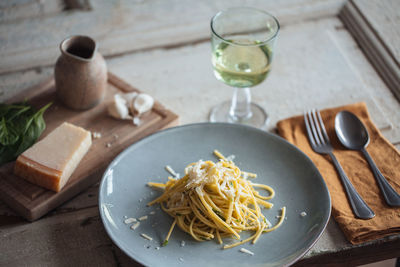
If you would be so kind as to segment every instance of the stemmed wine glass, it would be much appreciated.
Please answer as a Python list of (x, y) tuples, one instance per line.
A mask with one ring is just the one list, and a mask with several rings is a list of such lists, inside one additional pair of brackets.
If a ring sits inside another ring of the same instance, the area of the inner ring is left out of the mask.
[(234, 87), (234, 93), (231, 101), (225, 102), (213, 108), (209, 118), (211, 122), (228, 122), (245, 124), (261, 128), (266, 125), (268, 116), (264, 109), (260, 106), (251, 102), (251, 94), (249, 88), (259, 84), (266, 78), (270, 70), (273, 52), (274, 43), (280, 28), (279, 23), (275, 17), (264, 11), (255, 8), (245, 7), (238, 7), (219, 12), (211, 19), (211, 28), (212, 62), (216, 78), (228, 85)]

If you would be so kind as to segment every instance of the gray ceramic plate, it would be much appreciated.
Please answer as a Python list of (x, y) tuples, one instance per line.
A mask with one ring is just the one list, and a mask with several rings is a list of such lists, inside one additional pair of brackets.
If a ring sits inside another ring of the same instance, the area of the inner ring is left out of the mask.
[[(152, 135), (132, 145), (119, 155), (106, 170), (100, 185), (99, 204), (101, 217), (107, 232), (117, 246), (136, 261), (148, 266), (245, 266), (276, 266), (289, 265), (301, 257), (316, 241), (322, 233), (329, 219), (331, 207), (329, 192), (320, 174), (309, 158), (295, 147), (278, 136), (253, 128), (241, 125), (202, 123), (182, 126), (165, 130)], [(241, 169), (257, 173), (258, 177), (254, 181), (272, 186), (277, 193), (273, 200), (274, 208), (262, 211), (273, 224), (278, 221), (277, 216), (281, 207), (287, 206), (287, 215), (283, 225), (275, 231), (262, 235), (255, 245), (247, 244), (224, 251), (215, 241), (197, 242), (178, 228), (175, 229), (168, 245), (158, 249), (170, 227), (173, 219), (156, 207), (147, 207), (146, 203), (161, 194), (145, 185), (148, 181), (165, 182), (169, 174), (163, 169), (168, 164), (175, 170), (181, 173), (187, 164), (202, 159), (211, 159), (216, 160), (212, 153), (215, 148), (227, 155), (236, 155), (235, 162)], [(138, 218), (148, 214), (148, 219), (142, 222), (136, 230), (132, 230), (124, 221), (124, 216)], [(241, 246), (253, 252), (254, 256), (239, 252)], [(153, 240), (149, 241), (141, 237), (141, 232), (151, 236)], [(303, 211), (308, 214), (304, 217), (300, 215)], [(150, 215), (150, 211), (155, 211), (155, 215)], [(181, 241), (185, 241), (185, 246), (181, 246)]]

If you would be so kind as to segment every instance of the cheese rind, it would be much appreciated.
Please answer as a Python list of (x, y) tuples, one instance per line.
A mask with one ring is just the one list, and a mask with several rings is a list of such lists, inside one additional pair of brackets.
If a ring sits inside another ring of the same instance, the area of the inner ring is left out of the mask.
[(66, 183), (71, 175), (91, 146), (91, 133), (83, 128), (65, 122), (54, 130), (42, 140), (38, 142), (19, 156), (15, 164), (14, 173), (30, 182), (54, 191), (59, 192)]

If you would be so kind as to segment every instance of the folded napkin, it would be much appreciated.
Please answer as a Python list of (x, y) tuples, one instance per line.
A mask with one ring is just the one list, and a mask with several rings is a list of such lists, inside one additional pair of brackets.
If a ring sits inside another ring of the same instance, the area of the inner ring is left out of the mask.
[(367, 149), (373, 159), (383, 174), (396, 191), (400, 193), (400, 153), (380, 132), (372, 122), (365, 103), (358, 103), (336, 108), (321, 110), (321, 116), (334, 149), (334, 153), (349, 178), (358, 192), (376, 215), (373, 219), (367, 220), (358, 219), (354, 216), (337, 172), (329, 156), (315, 153), (310, 146), (306, 131), (303, 115), (286, 119), (278, 122), (277, 127), (280, 135), (299, 148), (310, 157), (319, 170), (327, 185), (332, 198), (332, 214), (347, 238), (351, 243), (356, 244), (380, 238), (391, 234), (400, 233), (400, 207), (394, 208), (386, 204), (371, 170), (366, 160), (360, 151), (346, 150), (339, 142), (334, 129), (334, 120), (337, 113), (343, 110), (347, 110), (357, 115), (369, 131), (370, 137), (370, 142)]

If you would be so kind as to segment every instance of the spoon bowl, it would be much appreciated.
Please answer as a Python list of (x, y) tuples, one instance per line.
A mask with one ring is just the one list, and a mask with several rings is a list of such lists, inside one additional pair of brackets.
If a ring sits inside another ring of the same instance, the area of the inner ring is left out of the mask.
[(367, 129), (357, 116), (352, 113), (348, 111), (341, 111), (336, 115), (335, 120), (335, 130), (338, 138), (341, 143), (347, 148), (353, 150), (358, 150), (362, 152), (367, 160), (372, 170), (381, 191), (387, 204), (391, 206), (400, 206), (400, 195), (396, 192), (383, 175), (378, 168), (372, 158), (369, 154), (366, 149), (370, 141), (369, 135)]
[(337, 114), (335, 120), (335, 129), (337, 136), (340, 141), (346, 148), (354, 150), (360, 150), (368, 145), (370, 140), (368, 132), (363, 123), (353, 113), (346, 111), (342, 111)]

